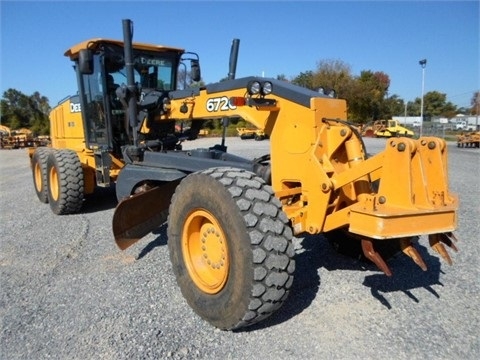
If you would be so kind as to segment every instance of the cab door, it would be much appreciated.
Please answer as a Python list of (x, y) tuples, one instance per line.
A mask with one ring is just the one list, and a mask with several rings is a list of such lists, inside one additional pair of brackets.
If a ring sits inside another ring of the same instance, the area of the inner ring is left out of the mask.
[(106, 99), (106, 82), (100, 55), (94, 55), (93, 60), (93, 72), (90, 74), (80, 74), (78, 71), (79, 88), (85, 132), (87, 147), (91, 149), (97, 148), (108, 149), (112, 148), (111, 137), (111, 130), (109, 118), (109, 111)]

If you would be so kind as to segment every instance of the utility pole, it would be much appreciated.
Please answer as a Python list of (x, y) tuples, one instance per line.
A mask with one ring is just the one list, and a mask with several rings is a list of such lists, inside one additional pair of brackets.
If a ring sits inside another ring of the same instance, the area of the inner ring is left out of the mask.
[(479, 131), (479, 121), (480, 103), (480, 92), (477, 92), (475, 97), (476, 113), (476, 131)]

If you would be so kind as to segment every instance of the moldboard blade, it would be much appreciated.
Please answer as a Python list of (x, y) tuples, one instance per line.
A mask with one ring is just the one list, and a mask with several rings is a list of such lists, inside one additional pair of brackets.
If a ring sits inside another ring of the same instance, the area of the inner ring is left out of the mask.
[(179, 181), (173, 181), (161, 186), (134, 195), (121, 201), (117, 206), (114, 213), (112, 226), (116, 244), (122, 250), (124, 250), (158, 227), (167, 220), (168, 214), (168, 210), (172, 196)]

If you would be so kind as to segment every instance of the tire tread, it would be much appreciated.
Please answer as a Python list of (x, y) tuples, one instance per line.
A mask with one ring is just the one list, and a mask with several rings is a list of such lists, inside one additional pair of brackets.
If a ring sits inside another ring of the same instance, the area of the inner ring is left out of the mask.
[(82, 167), (78, 156), (74, 151), (66, 149), (52, 151), (49, 156), (48, 165), (49, 170), (53, 166), (57, 166), (57, 172), (59, 180), (59, 196), (57, 201), (53, 200), (49, 190), (49, 202), (52, 210), (55, 214), (60, 215), (73, 214), (79, 212), (83, 204), (84, 194), (84, 180)]
[[(293, 281), (293, 275), (295, 267), (294, 256), (294, 248), (292, 242), (292, 232), (287, 219), (281, 208), (281, 202), (274, 196), (272, 188), (253, 173), (243, 170), (231, 168), (214, 168), (204, 172), (215, 178), (227, 188), (244, 218), (250, 240), (250, 244), (254, 261), (253, 266), (254, 276), (251, 283), (251, 290), (248, 310), (238, 322), (229, 329), (233, 330), (252, 325), (266, 318), (281, 307), (287, 297)], [(228, 181), (224, 179), (231, 179), (234, 181)]]

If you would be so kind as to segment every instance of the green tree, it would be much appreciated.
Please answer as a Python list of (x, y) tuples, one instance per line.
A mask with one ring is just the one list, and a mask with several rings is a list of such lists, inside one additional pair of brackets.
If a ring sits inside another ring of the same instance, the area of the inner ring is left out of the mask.
[[(434, 117), (445, 117), (450, 118), (455, 116), (458, 111), (457, 107), (445, 99), (447, 98), (446, 94), (435, 91), (427, 92), (424, 96), (424, 107), (423, 112), (425, 121), (430, 121)], [(409, 112), (409, 116), (419, 116), (421, 112), (421, 98), (416, 98)]]
[(1, 123), (9, 127), (13, 130), (17, 130), (21, 128), (28, 128), (36, 134), (41, 135), (49, 134), (49, 120), (48, 116), (50, 109), (48, 98), (37, 92), (30, 96), (28, 96), (15, 89), (9, 89), (4, 92), (1, 102)]
[(314, 75), (313, 71), (310, 70), (305, 72), (301, 72), (299, 75), (294, 78), (293, 78), (291, 82), (296, 85), (304, 87), (310, 89), (314, 90)]
[(448, 106), (446, 100), (446, 95), (436, 91), (432, 91), (425, 94), (424, 99), (424, 114), (426, 117), (431, 119), (434, 116), (439, 116), (443, 115), (447, 106)]
[(335, 90), (338, 98), (347, 99), (349, 119), (360, 122), (365, 122), (377, 119), (390, 117), (399, 111), (404, 113), (404, 103), (395, 95), (389, 98), (387, 97), (390, 80), (389, 76), (383, 72), (363, 71), (356, 77), (352, 75), (350, 66), (342, 61), (338, 60), (326, 59), (318, 62), (316, 70), (302, 72), (292, 80), (292, 83), (314, 90), (318, 89), (321, 87)]
[(313, 86), (316, 90), (321, 87), (335, 90), (338, 97), (347, 99), (350, 98), (353, 78), (351, 73), (351, 69), (349, 65), (340, 60), (328, 59), (318, 62), (316, 71), (313, 75)]
[(407, 116), (420, 116), (420, 109), (421, 105), (420, 98), (416, 98), (414, 101), (410, 102), (407, 103)]
[(405, 113), (405, 105), (404, 100), (398, 97), (398, 95), (393, 95), (383, 100), (381, 112), (382, 118), (387, 119), (391, 118), (394, 116), (402, 114), (403, 116)]
[(352, 89), (353, 91), (347, 99), (349, 104), (349, 113), (351, 118), (356, 121), (362, 122), (366, 122), (388, 117), (389, 108), (385, 105), (386, 97), (390, 83), (388, 75), (382, 72), (375, 72), (368, 70), (364, 70), (354, 80), (352, 84)]
[(42, 95), (37, 91), (30, 97), (31, 101), (31, 104), (33, 108), (32, 115), (29, 125), (30, 130), (35, 134), (45, 135), (49, 133), (49, 125), (48, 116), (51, 109), (49, 103), (48, 98)]

